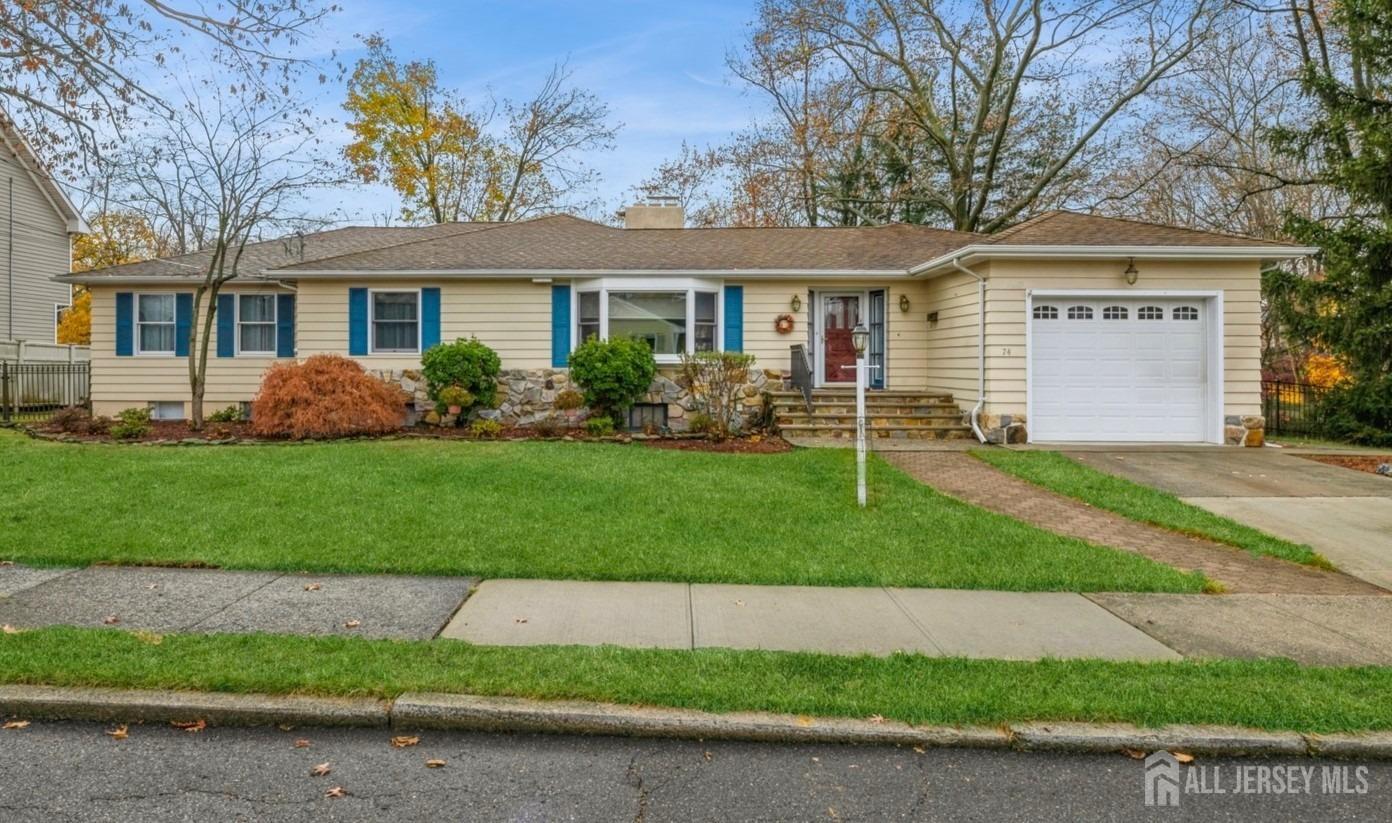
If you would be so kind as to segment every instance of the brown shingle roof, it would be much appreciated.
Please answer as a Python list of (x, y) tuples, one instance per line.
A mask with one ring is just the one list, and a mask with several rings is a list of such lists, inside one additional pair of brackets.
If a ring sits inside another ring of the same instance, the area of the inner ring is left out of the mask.
[(1229, 247), (1294, 245), (1285, 243), (1235, 235), (1202, 231), (1123, 218), (1116, 218), (1056, 210), (1043, 213), (980, 241), (990, 245), (1068, 245)]
[(921, 226), (898, 225), (850, 228), (619, 229), (563, 214), (510, 224), (501, 224), (488, 230), (447, 236), (283, 267), (278, 272), (288, 277), (303, 271), (435, 271), (458, 270), (501, 271), (633, 270), (638, 271), (806, 270), (810, 271), (901, 270), (974, 240), (981, 236)]
[[(238, 270), (251, 274), (297, 262), (310, 261), (359, 251), (386, 248), (411, 241), (487, 228), (488, 223), (452, 223), (420, 227), (349, 227), (247, 244)], [(188, 254), (126, 264), (75, 274), (79, 276), (146, 277), (202, 277), (212, 252), (207, 250)]]

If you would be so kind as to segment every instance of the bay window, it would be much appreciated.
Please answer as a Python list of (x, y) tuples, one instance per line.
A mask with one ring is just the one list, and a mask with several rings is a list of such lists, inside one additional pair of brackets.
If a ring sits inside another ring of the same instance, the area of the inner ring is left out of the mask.
[(652, 349), (658, 362), (676, 363), (681, 353), (716, 350), (720, 320), (718, 296), (720, 287), (718, 283), (684, 279), (654, 280), (614, 278), (577, 283), (576, 342), (582, 342), (593, 337), (604, 339), (631, 337), (645, 341)]

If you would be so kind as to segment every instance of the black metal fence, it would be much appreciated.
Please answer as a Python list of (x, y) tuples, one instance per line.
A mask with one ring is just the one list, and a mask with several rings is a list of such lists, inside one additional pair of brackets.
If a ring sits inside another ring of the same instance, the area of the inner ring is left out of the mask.
[(0, 424), (42, 422), (59, 410), (71, 406), (88, 406), (90, 397), (90, 363), (16, 363), (0, 360)]
[(1275, 381), (1262, 381), (1263, 416), (1266, 422), (1266, 433), (1270, 435), (1296, 435), (1315, 436), (1321, 433), (1320, 401), (1326, 389), (1309, 384)]

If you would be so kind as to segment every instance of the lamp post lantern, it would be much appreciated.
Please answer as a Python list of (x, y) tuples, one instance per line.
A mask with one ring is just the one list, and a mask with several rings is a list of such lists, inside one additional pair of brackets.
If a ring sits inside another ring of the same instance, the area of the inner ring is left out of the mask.
[(857, 475), (857, 504), (863, 509), (867, 503), (866, 478), (866, 424), (865, 415), (866, 367), (865, 354), (869, 339), (869, 333), (863, 323), (857, 323), (851, 334), (856, 357), (856, 453)]

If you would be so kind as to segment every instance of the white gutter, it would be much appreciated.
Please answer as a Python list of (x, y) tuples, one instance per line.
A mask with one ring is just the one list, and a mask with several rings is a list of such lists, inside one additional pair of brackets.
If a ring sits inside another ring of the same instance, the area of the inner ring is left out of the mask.
[(955, 269), (976, 279), (978, 287), (978, 397), (975, 405), (969, 414), (970, 425), (974, 434), (981, 443), (986, 443), (987, 439), (980, 427), (978, 417), (986, 401), (985, 373), (985, 278), (962, 265), (957, 257), (949, 261)]
[(1263, 246), (1190, 246), (1080, 245), (1014, 245), (972, 244), (910, 268), (909, 276), (916, 276), (936, 269), (954, 267), (962, 261), (974, 258), (1017, 258), (1116, 259), (1120, 258), (1190, 260), (1293, 259), (1317, 254), (1320, 250), (1315, 247), (1281, 245)]

